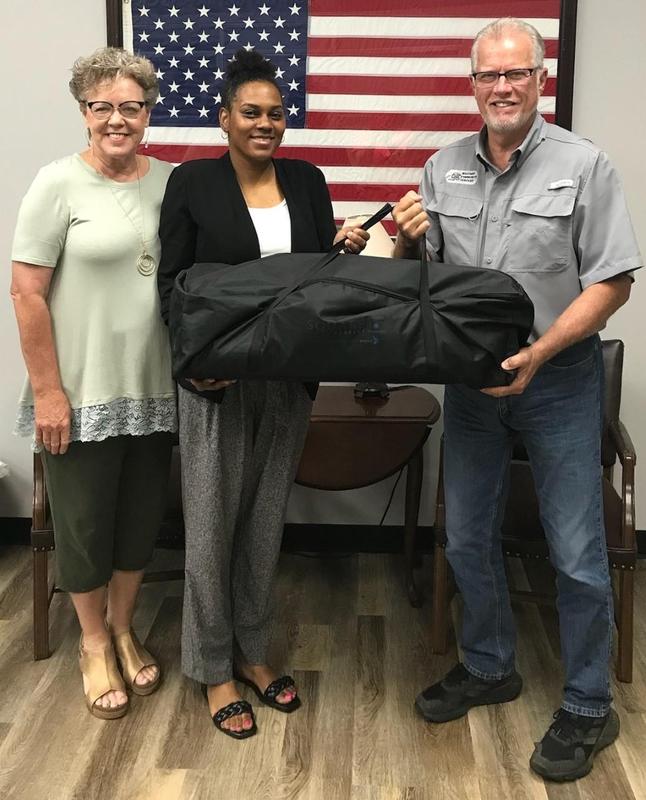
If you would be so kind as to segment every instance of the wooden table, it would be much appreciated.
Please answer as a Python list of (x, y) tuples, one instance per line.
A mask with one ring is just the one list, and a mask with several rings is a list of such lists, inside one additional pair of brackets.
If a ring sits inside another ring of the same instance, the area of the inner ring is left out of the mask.
[(335, 491), (360, 488), (380, 481), (407, 467), (404, 550), (406, 587), (410, 603), (417, 608), (421, 605), (422, 596), (415, 582), (414, 573), (415, 546), (423, 472), (423, 446), (433, 425), (440, 417), (440, 406), (435, 397), (426, 390), (416, 387), (393, 389), (387, 399), (355, 399), (352, 387), (321, 386), (315, 401), (307, 437), (296, 478), (298, 484), (312, 488)]

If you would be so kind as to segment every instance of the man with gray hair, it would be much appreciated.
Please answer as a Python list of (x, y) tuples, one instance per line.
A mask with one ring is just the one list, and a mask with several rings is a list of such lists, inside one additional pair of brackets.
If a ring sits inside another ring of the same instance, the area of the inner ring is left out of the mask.
[(513, 437), (520, 435), (527, 450), (535, 480), (543, 524), (557, 576), (559, 622), (565, 682), (562, 704), (529, 764), (542, 777), (560, 781), (576, 779), (590, 772), (595, 754), (617, 738), (620, 721), (611, 706), (609, 660), (612, 638), (612, 598), (603, 522), (600, 455), (603, 368), (598, 332), (629, 296), (633, 271), (643, 265), (618, 179), (606, 156), (587, 140), (546, 122), (536, 110), (547, 80), (543, 40), (534, 27), (519, 19), (505, 18), (489, 24), (476, 36), (472, 51), (472, 88), (485, 125), (479, 134), (465, 138), (437, 152), (427, 161), (419, 195), (409, 191), (393, 212), (398, 228), (395, 257), (415, 257), (422, 235), (432, 259), (502, 270), (514, 276), (535, 303), (535, 321), (529, 345), (501, 363), (514, 376), (508, 386), (477, 391), (458, 384), (445, 387), (445, 487), (447, 554), (464, 601), (461, 641), (463, 659), (439, 682), (425, 689), (416, 700), (417, 709), (428, 721), (443, 722), (460, 717), (474, 706), (514, 700), (521, 691), (522, 679), (515, 669), (515, 632), (500, 543), (500, 531), (507, 489)]

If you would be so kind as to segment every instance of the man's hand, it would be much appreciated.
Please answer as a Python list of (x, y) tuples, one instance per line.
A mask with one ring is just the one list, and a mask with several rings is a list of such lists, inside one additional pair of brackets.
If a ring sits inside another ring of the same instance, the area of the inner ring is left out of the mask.
[(392, 215), (398, 230), (395, 251), (395, 257), (403, 257), (415, 249), (417, 241), (424, 236), (431, 223), (422, 205), (422, 197), (417, 193), (411, 190), (398, 202), (393, 210)]
[(67, 451), (70, 437), (71, 419), (71, 409), (66, 394), (61, 390), (47, 392), (34, 397), (35, 429), (35, 441), (38, 446), (42, 446), (53, 455), (63, 454)]
[(530, 346), (522, 349), (516, 354), (508, 358), (501, 363), (501, 368), (508, 371), (515, 370), (516, 374), (512, 383), (506, 386), (487, 388), (481, 390), (483, 393), (493, 397), (501, 397), (522, 394), (529, 384), (536, 372), (544, 362), (537, 354), (535, 350)]

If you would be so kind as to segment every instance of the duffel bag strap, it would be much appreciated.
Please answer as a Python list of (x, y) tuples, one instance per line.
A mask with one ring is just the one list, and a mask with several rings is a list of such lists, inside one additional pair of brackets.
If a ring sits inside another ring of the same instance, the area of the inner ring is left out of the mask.
[[(254, 334), (248, 356), (249, 363), (260, 355), (260, 348), (264, 337), (269, 313), (287, 298), (291, 294), (299, 289), (301, 285), (309, 280), (338, 256), (344, 248), (343, 240), (335, 245), (304, 274), (298, 277), (296, 281), (287, 287), (275, 298), (273, 302), (256, 317)], [(367, 230), (389, 214), (393, 209), (392, 205), (387, 203), (359, 227), (363, 230)]]
[(428, 259), (426, 243), (426, 238), (424, 235), (420, 240), (419, 250), (420, 262), (419, 291), (419, 299), (424, 345), (427, 363), (435, 363), (435, 347), (434, 322), (433, 313), (431, 309), (428, 274)]
[[(263, 313), (270, 311), (278, 305), (288, 296), (295, 291), (304, 283), (309, 280), (317, 273), (330, 263), (341, 253), (344, 248), (344, 242), (342, 241), (332, 247), (330, 251), (326, 254), (309, 269), (304, 275), (300, 276), (294, 283), (283, 290), (267, 308)], [(382, 208), (360, 226), (361, 229), (367, 230), (386, 216), (394, 209), (390, 204), (385, 204)]]

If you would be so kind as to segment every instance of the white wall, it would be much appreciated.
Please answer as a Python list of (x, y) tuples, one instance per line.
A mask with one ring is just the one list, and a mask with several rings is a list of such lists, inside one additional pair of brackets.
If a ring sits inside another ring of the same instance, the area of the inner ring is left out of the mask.
[[(8, 268), (12, 232), (19, 201), (38, 167), (63, 154), (82, 148), (83, 128), (66, 85), (69, 68), (75, 57), (105, 43), (105, 0), (65, 0), (64, 4), (43, 0), (25, 0), (5, 12), (0, 67), (5, 79), (5, 104), (2, 122), (6, 156), (3, 165), (2, 213), (0, 217), (0, 250), (6, 269), (0, 297), (0, 459), (11, 465), (11, 477), (0, 480), (0, 516), (30, 516), (31, 460), (28, 444), (11, 436), (15, 405), (24, 374), (8, 293)], [(643, 80), (646, 75), (646, 56), (640, 39), (646, 29), (646, 4), (641, 0), (623, 0), (608, 13), (607, 0), (579, 0), (574, 111), (574, 128), (607, 150), (622, 175), (642, 250), (646, 253), (646, 200), (640, 191), (646, 184), (646, 160), (642, 153), (641, 139), (646, 127), (646, 106), (643, 102)], [(646, 455), (646, 426), (642, 425), (640, 412), (646, 392), (646, 344), (639, 328), (639, 319), (646, 295), (646, 275), (638, 277), (630, 303), (611, 320), (606, 335), (622, 337), (627, 345), (622, 414), (639, 452)], [(304, 521), (378, 523), (392, 485), (392, 480), (354, 492), (326, 493), (296, 487), (290, 505), (289, 520)], [(421, 521), (431, 523), (439, 427), (433, 433), (426, 452), (426, 480)], [(403, 485), (399, 486), (386, 522), (397, 523), (402, 520)], [(637, 497), (646, 497), (646, 470), (638, 482)], [(637, 527), (646, 528), (646, 514), (638, 508)], [(440, 399), (442, 390), (431, 387)]]
[(13, 229), (20, 200), (39, 167), (58, 157), (81, 149), (84, 142), (84, 128), (78, 109), (67, 87), (70, 67), (74, 59), (106, 43), (105, 0), (66, 0), (62, 2), (47, 0), (24, 0), (19, 3), (3, 3), (2, 44), (0, 51), (0, 72), (3, 76), (4, 97), (2, 129), (3, 148), (0, 226), (0, 257), (3, 277), (0, 281), (0, 458), (10, 466), (11, 475), (0, 480), (0, 516), (31, 516), (31, 455), (27, 441), (11, 435), (17, 400), (25, 374), (20, 354), (16, 328), (8, 293), (10, 277), (10, 253)]
[[(646, 77), (646, 52), (642, 43), (646, 28), (646, 3), (642, 0), (623, 0), (615, 5), (609, 5), (607, 0), (579, 0), (573, 129), (587, 136), (608, 153), (622, 178), (642, 254), (646, 258), (646, 160), (643, 153), (644, 134), (646, 130), (646, 105), (644, 101), (644, 81)], [(644, 312), (646, 305), (646, 268), (637, 273), (630, 300), (609, 322), (603, 336), (622, 338), (626, 344), (621, 415), (631, 436), (638, 456), (636, 497), (637, 505), (637, 528), (646, 530), (646, 426), (643, 413), (646, 395), (646, 338), (644, 334)]]

